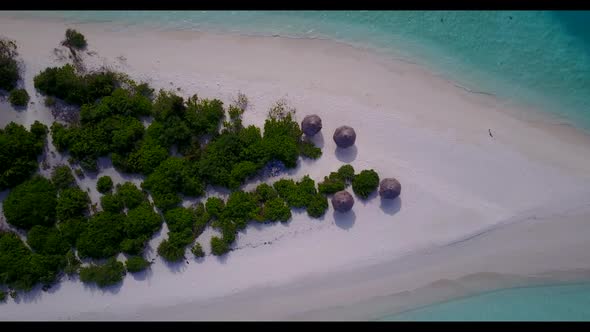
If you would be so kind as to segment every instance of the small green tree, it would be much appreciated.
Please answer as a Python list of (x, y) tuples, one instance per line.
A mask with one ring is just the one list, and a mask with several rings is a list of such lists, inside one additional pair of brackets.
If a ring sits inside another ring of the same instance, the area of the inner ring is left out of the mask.
[(123, 263), (117, 260), (113, 257), (108, 259), (106, 263), (97, 265), (98, 264), (92, 264), (87, 267), (82, 267), (80, 270), (80, 278), (83, 283), (94, 283), (102, 288), (108, 286), (117, 284), (121, 282), (126, 274), (125, 267)]
[(364, 199), (368, 198), (372, 193), (376, 191), (379, 184), (379, 177), (377, 173), (373, 170), (362, 170), (359, 174), (355, 175), (352, 181), (352, 187), (355, 194)]
[(143, 271), (149, 267), (150, 266), (150, 262), (149, 262), (142, 257), (140, 256), (133, 256), (128, 258), (125, 264), (128, 272), (135, 273)]
[(63, 45), (74, 48), (80, 50), (86, 48), (87, 44), (87, 42), (83, 34), (73, 29), (67, 29), (65, 34), (66, 38), (63, 42)]
[(14, 89), (10, 92), (9, 99), (10, 103), (14, 106), (24, 107), (28, 104), (30, 99), (29, 95), (25, 89)]
[(73, 175), (70, 167), (66, 165), (59, 165), (54, 167), (51, 175), (51, 179), (56, 187), (59, 191), (76, 186), (76, 181)]
[(229, 247), (227, 243), (221, 238), (215, 236), (211, 238), (211, 251), (213, 255), (220, 256), (225, 254), (229, 251)]
[(196, 258), (201, 258), (205, 256), (205, 254), (202, 248), (200, 243), (197, 242), (192, 248), (191, 251)]
[(107, 193), (112, 191), (113, 186), (113, 182), (110, 176), (101, 176), (97, 181), (97, 191), (103, 194)]

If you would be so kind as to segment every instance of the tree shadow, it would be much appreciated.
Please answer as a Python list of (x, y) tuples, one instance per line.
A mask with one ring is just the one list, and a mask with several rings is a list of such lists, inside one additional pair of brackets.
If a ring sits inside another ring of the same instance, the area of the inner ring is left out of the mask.
[(133, 273), (134, 272), (129, 272), (129, 273), (135, 280), (140, 281), (144, 281), (149, 279), (152, 277), (153, 273), (152, 269), (149, 266), (148, 268), (142, 271)]
[(356, 145), (352, 146), (347, 148), (342, 149), (344, 148), (337, 147), (335, 151), (335, 154), (338, 160), (345, 163), (349, 163), (355, 160), (357, 156), (358, 152)]
[(102, 294), (107, 293), (115, 295), (119, 293), (122, 286), (124, 282), (125, 276), (124, 276), (122, 281), (117, 283), (117, 284), (107, 286), (100, 288), (97, 284), (93, 283), (83, 283), (84, 288), (87, 289), (91, 290), (92, 293), (99, 292), (104, 293)]
[(336, 211), (333, 212), (333, 216), (335, 221), (335, 224), (342, 229), (347, 230), (353, 227), (354, 224), (356, 219), (356, 215), (354, 211), (350, 209), (350, 211), (344, 213)]
[(355, 201), (357, 201), (364, 205), (366, 205), (372, 200), (378, 196), (378, 190), (375, 190), (366, 198), (359, 197), (359, 196), (355, 194)]
[(169, 262), (164, 259), (160, 256), (160, 260), (166, 265), (168, 269), (174, 273), (181, 273), (185, 271), (187, 267), (186, 260), (186, 258), (181, 260), (177, 262)]
[(381, 198), (381, 201), (380, 206), (381, 210), (387, 214), (391, 215), (395, 214), (401, 210), (401, 197), (398, 196), (398, 197), (392, 200), (393, 199), (385, 199)]

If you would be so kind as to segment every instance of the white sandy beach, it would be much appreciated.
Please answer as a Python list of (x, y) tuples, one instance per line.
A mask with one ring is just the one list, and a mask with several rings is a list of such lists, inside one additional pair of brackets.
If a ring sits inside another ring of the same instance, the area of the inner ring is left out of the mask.
[[(121, 286), (105, 291), (85, 286), (78, 280), (64, 280), (48, 292), (37, 291), (0, 305), (0, 320), (237, 320), (344, 319), (363, 320), (479, 290), (525, 283), (590, 277), (590, 158), (590, 136), (530, 110), (514, 109), (493, 97), (470, 93), (420, 67), (332, 41), (232, 35), (182, 31), (157, 31), (138, 26), (126, 27), (111, 23), (69, 24), (56, 20), (14, 19), (5, 14), (0, 15), (0, 35), (16, 40), (24, 65), (24, 81), (32, 102), (26, 111), (15, 111), (5, 102), (0, 103), (0, 126), (14, 120), (27, 126), (38, 120), (48, 125), (54, 121), (40, 94), (33, 94), (33, 77), (46, 67), (65, 64), (53, 54), (68, 26), (83, 32), (90, 44), (84, 60), (90, 69), (105, 65), (151, 84), (154, 88), (177, 89), (183, 94), (220, 99), (228, 105), (240, 90), (251, 100), (243, 122), (261, 126), (271, 105), (281, 98), (296, 108), (299, 122), (306, 114), (319, 114), (324, 126), (316, 141), (324, 150), (318, 161), (301, 161), (297, 169), (286, 176), (298, 178), (308, 174), (317, 181), (347, 162), (357, 170), (374, 168), (381, 177), (396, 177), (402, 184), (401, 199), (384, 203), (376, 196), (365, 202), (357, 198), (352, 214), (337, 216), (331, 207), (322, 220), (312, 220), (296, 212), (288, 225), (252, 225), (239, 235), (234, 250), (221, 260), (209, 254), (205, 259), (171, 266), (158, 257), (150, 272), (139, 276), (128, 275)], [(337, 151), (331, 136), (336, 128), (345, 124), (353, 126), (357, 134), (356, 146), (344, 152)], [(99, 202), (94, 177), (79, 181), (83, 189), (89, 188), (93, 202)], [(101, 171), (117, 182), (128, 181), (105, 162)], [(209, 229), (197, 239), (208, 253), (213, 231)], [(148, 259), (156, 256), (155, 249), (166, 233), (166, 227), (152, 242)], [(49, 163), (65, 162), (68, 158), (56, 153)]]

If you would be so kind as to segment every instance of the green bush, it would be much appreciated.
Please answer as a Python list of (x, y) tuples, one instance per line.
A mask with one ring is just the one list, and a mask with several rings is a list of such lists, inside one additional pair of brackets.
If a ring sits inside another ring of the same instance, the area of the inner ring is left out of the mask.
[(120, 247), (122, 252), (131, 255), (141, 255), (146, 245), (149, 240), (149, 236), (143, 235), (135, 239), (128, 238), (124, 239), (121, 243)]
[(122, 184), (118, 184), (116, 188), (116, 195), (123, 203), (126, 208), (132, 209), (138, 206), (147, 199), (145, 193), (138, 189), (136, 185), (131, 182), (126, 182)]
[(158, 254), (163, 257), (166, 261), (171, 262), (176, 262), (180, 261), (185, 258), (186, 247), (191, 243), (194, 239), (193, 233), (191, 229), (186, 229), (180, 232), (168, 232), (168, 238), (161, 242), (157, 250)]
[(83, 191), (77, 187), (72, 188), (64, 189), (59, 195), (56, 208), (56, 215), (59, 220), (66, 220), (74, 218), (83, 217), (86, 212), (88, 211), (88, 207), (90, 203), (90, 199), (87, 193)]
[(281, 197), (292, 207), (299, 208), (305, 208), (310, 203), (317, 191), (315, 187), (315, 183), (309, 176), (305, 176), (297, 184), (291, 179), (282, 179), (274, 183), (273, 186)]
[(81, 258), (105, 258), (116, 255), (120, 250), (120, 246), (121, 242), (124, 238), (124, 226), (125, 216), (121, 214), (115, 214), (107, 212), (100, 212), (89, 219), (84, 230), (80, 235), (77, 241), (77, 245), (78, 253)]
[(192, 248), (191, 251), (195, 257), (196, 258), (201, 258), (205, 256), (205, 254), (200, 243), (197, 242)]
[(32, 227), (27, 234), (27, 243), (36, 253), (47, 255), (64, 255), (71, 248), (66, 239), (64, 239), (60, 231), (56, 228), (37, 225)]
[(151, 174), (162, 162), (168, 158), (169, 154), (167, 149), (159, 145), (152, 140), (144, 140), (140, 145), (138, 149), (133, 151), (126, 157), (117, 153), (113, 153), (112, 157), (113, 165), (119, 170), (123, 172), (136, 173), (147, 175)]
[(55, 223), (57, 199), (56, 187), (47, 179), (39, 175), (36, 175), (28, 181), (21, 184), (14, 188), (8, 195), (3, 204), (4, 214), (8, 223), (16, 227), (24, 229), (29, 229), (36, 225), (51, 226)]
[(124, 208), (124, 204), (123, 201), (120, 196), (112, 194), (106, 194), (100, 198), (101, 204), (103, 211), (113, 213), (118, 213), (122, 212)]
[(161, 228), (162, 223), (162, 219), (159, 214), (155, 212), (152, 206), (149, 202), (143, 202), (138, 206), (128, 211), (124, 224), (124, 230), (127, 238), (138, 238), (142, 236), (150, 237)]
[(68, 275), (73, 275), (78, 273), (81, 265), (81, 261), (77, 258), (73, 250), (71, 248), (66, 254), (65, 258), (66, 260), (66, 265), (64, 268), (64, 272)]
[(23, 107), (27, 105), (28, 105), (30, 99), (29, 95), (25, 89), (12, 89), (9, 95), (9, 102), (14, 106), (18, 106)]
[(4, 291), (0, 291), (0, 303), (2, 303), (6, 301), (7, 297), (7, 293)]
[(350, 184), (352, 181), (354, 177), (355, 173), (355, 171), (352, 165), (348, 164), (347, 164), (340, 167), (337, 172), (341, 179), (346, 183)]
[(42, 153), (45, 139), (46, 127), (37, 121), (31, 127), (31, 132), (26, 130), (24, 126), (12, 122), (6, 125), (4, 129), (0, 129), (0, 191), (11, 188), (28, 179), (38, 168), (37, 157)]
[(80, 270), (80, 280), (84, 283), (94, 283), (102, 288), (120, 283), (126, 274), (124, 263), (118, 261), (113, 257), (108, 259), (106, 263), (100, 265), (92, 264), (87, 267), (82, 267)]
[(0, 88), (7, 91), (11, 91), (15, 88), (20, 77), (18, 65), (16, 58), (18, 56), (17, 47), (15, 42), (10, 40), (0, 40)]
[(270, 200), (278, 197), (278, 194), (274, 188), (270, 185), (266, 183), (262, 183), (256, 187), (255, 192), (259, 201), (262, 203), (266, 202)]
[(57, 165), (53, 170), (51, 175), (51, 179), (55, 186), (59, 191), (76, 186), (76, 181), (73, 175), (72, 171), (70, 167), (66, 165)]
[(269, 200), (264, 203), (263, 211), (262, 213), (264, 222), (267, 220), (272, 221), (279, 221), (284, 222), (289, 220), (292, 216), (291, 210), (284, 200), (278, 197)]
[(143, 271), (149, 267), (150, 266), (150, 262), (149, 262), (142, 257), (140, 256), (133, 256), (128, 258), (125, 264), (126, 264), (126, 268), (128, 272), (135, 273)]
[(181, 232), (187, 229), (192, 231), (195, 221), (195, 216), (192, 210), (187, 208), (181, 207), (177, 207), (172, 209), (165, 212), (165, 217), (166, 223), (170, 232)]
[(260, 212), (260, 208), (257, 203), (256, 196), (250, 193), (240, 191), (236, 191), (231, 193), (226, 203), (225, 209), (223, 211), (221, 219), (230, 220), (236, 224), (238, 230), (240, 229), (244, 229), (249, 221), (256, 219)]
[(66, 46), (74, 48), (81, 50), (87, 47), (87, 42), (84, 36), (79, 32), (73, 29), (67, 29), (65, 34), (66, 38), (63, 43)]
[(306, 157), (312, 159), (317, 159), (321, 157), (322, 153), (321, 149), (320, 148), (315, 146), (313, 143), (305, 141), (301, 141), (299, 145), (299, 153), (304, 157)]
[(112, 191), (113, 186), (113, 182), (110, 176), (102, 176), (97, 180), (97, 184), (96, 187), (98, 191), (99, 192), (103, 194), (107, 193)]
[(76, 245), (77, 240), (84, 231), (86, 227), (87, 223), (87, 219), (83, 218), (75, 218), (77, 219), (72, 219), (64, 221), (60, 221), (57, 225), (65, 241), (72, 247)]
[(220, 256), (225, 254), (230, 251), (228, 250), (230, 249), (227, 243), (222, 239), (216, 236), (215, 236), (211, 238), (211, 251), (213, 255)]
[(225, 203), (221, 198), (215, 197), (209, 197), (206, 202), (205, 207), (206, 205), (206, 210), (209, 215), (214, 218), (220, 218), (222, 214), (225, 207)]
[(359, 174), (355, 175), (352, 181), (352, 187), (355, 194), (364, 199), (369, 198), (370, 194), (376, 191), (379, 185), (379, 177), (377, 173), (373, 170), (362, 170)]
[(310, 217), (315, 218), (319, 218), (323, 216), (327, 210), (328, 208), (328, 202), (327, 198), (323, 195), (319, 194), (315, 194), (308, 204), (307, 207), (307, 212)]
[(319, 183), (318, 184), (318, 192), (325, 195), (329, 195), (345, 189), (346, 185), (339, 173), (333, 172), (328, 176), (324, 177), (324, 181)]

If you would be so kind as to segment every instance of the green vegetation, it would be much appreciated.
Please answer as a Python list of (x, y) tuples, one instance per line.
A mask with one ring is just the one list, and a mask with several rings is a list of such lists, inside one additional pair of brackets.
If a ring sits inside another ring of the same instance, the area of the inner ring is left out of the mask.
[(192, 248), (191, 251), (195, 257), (196, 258), (201, 258), (205, 256), (205, 254), (200, 243), (197, 242)]
[(76, 182), (70, 167), (66, 165), (59, 165), (54, 168), (51, 175), (51, 179), (57, 190), (60, 191), (77, 186), (76, 185)]
[(194, 241), (203, 231), (210, 218), (203, 204), (199, 204), (196, 208), (190, 208), (178, 207), (170, 210), (165, 213), (165, 218), (169, 229), (168, 238), (161, 242), (158, 248), (158, 254), (166, 260), (170, 262), (177, 262), (185, 258), (186, 247)]
[(9, 102), (14, 106), (24, 107), (24, 106), (28, 105), (30, 99), (29, 95), (25, 89), (12, 89), (9, 95)]
[(63, 237), (60, 231), (56, 228), (37, 225), (30, 229), (27, 235), (27, 244), (37, 253), (47, 255), (64, 255), (69, 251), (70, 247)]
[(2, 303), (6, 301), (7, 297), (7, 293), (4, 291), (0, 291), (0, 303)]
[(362, 170), (359, 174), (355, 175), (352, 181), (352, 187), (355, 194), (364, 199), (367, 199), (372, 193), (376, 191), (379, 185), (379, 177), (377, 173), (373, 170)]
[(211, 238), (211, 250), (213, 255), (220, 256), (225, 254), (225, 253), (229, 252), (230, 248), (228, 244), (223, 239), (216, 236), (215, 236)]
[(2, 39), (0, 42), (0, 89), (7, 91), (11, 91), (15, 88), (20, 77), (18, 65), (16, 58), (18, 55), (16, 43), (14, 41)]
[(312, 142), (302, 141), (299, 145), (299, 153), (303, 156), (307, 158), (313, 159), (317, 159), (321, 157), (322, 153), (321, 149), (315, 146)]
[(327, 198), (323, 195), (319, 194), (314, 194), (312, 198), (307, 205), (307, 209), (306, 209), (309, 216), (313, 218), (321, 218), (325, 213), (328, 208), (328, 202)]
[(16, 227), (24, 229), (29, 229), (36, 225), (51, 226), (55, 223), (56, 216), (57, 194), (55, 186), (47, 179), (37, 174), (31, 179), (15, 187), (9, 194), (3, 204), (4, 214), (8, 223)]
[(121, 242), (124, 238), (124, 227), (125, 215), (106, 212), (101, 212), (91, 217), (86, 223), (86, 227), (77, 240), (77, 245), (78, 253), (81, 258), (105, 258), (113, 256), (120, 252), (120, 246)]
[(113, 186), (113, 182), (110, 176), (101, 176), (97, 181), (97, 185), (96, 185), (98, 192), (104, 194), (112, 191)]
[(68, 219), (83, 217), (88, 211), (88, 207), (90, 203), (90, 199), (87, 193), (83, 191), (77, 187), (64, 189), (60, 193), (57, 201), (56, 212), (57, 219), (61, 221), (70, 220)]
[(149, 262), (142, 257), (140, 256), (134, 256), (128, 258), (125, 264), (128, 272), (135, 273), (143, 271), (149, 267), (150, 266), (150, 262)]
[(126, 183), (116, 185), (116, 195), (127, 209), (132, 209), (140, 205), (147, 198), (144, 192), (139, 189), (133, 183), (129, 182), (124, 182)]
[(42, 153), (45, 141), (46, 133), (46, 127), (37, 121), (31, 127), (31, 131), (27, 131), (24, 126), (11, 122), (4, 129), (0, 129), (0, 191), (11, 188), (28, 179), (38, 168), (37, 157)]
[(262, 213), (263, 221), (269, 220), (270, 221), (279, 221), (284, 222), (289, 220), (293, 216), (290, 209), (283, 199), (276, 197), (269, 200), (265, 202)]
[(81, 265), (81, 261), (77, 258), (73, 250), (71, 248), (66, 254), (65, 258), (66, 260), (66, 265), (64, 269), (64, 272), (68, 275), (74, 275), (78, 273)]
[(81, 50), (87, 47), (87, 42), (82, 34), (77, 31), (73, 29), (67, 29), (65, 35), (66, 39), (63, 41), (63, 45), (77, 49)]
[(114, 258), (109, 258), (106, 263), (100, 265), (92, 264), (87, 267), (82, 267), (80, 270), (80, 278), (83, 283), (94, 283), (102, 288), (108, 286), (117, 284), (121, 282), (126, 274), (124, 263), (118, 261)]
[(340, 177), (345, 183), (350, 184), (352, 181), (354, 177), (355, 173), (355, 171), (352, 165), (347, 164), (340, 167), (337, 172)]

